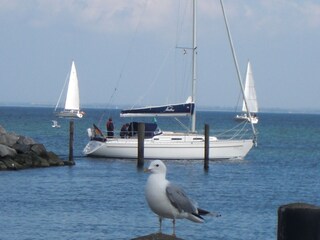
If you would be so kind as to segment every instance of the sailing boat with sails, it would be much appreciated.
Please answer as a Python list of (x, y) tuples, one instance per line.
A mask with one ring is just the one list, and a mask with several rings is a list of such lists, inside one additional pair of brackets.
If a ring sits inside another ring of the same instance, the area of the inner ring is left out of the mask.
[(62, 111), (58, 112), (57, 113), (57, 109), (59, 105), (61, 97), (65, 88), (66, 82), (65, 83), (63, 88), (60, 94), (58, 101), (56, 105), (55, 110), (57, 116), (63, 118), (82, 118), (84, 114), (84, 112), (80, 110), (80, 106), (79, 87), (77, 73), (74, 60), (73, 62), (72, 60), (71, 70), (69, 76), (68, 83), (68, 87), (64, 108)]
[[(195, 127), (196, 116), (195, 103), (195, 85), (197, 77), (196, 66), (197, 47), (195, 27), (193, 27), (193, 31), (192, 56), (192, 77), (191, 81), (192, 89), (192, 94), (185, 103), (166, 105), (151, 107), (129, 109), (121, 111), (120, 116), (141, 117), (146, 116), (150, 117), (163, 116), (169, 116), (173, 117), (180, 116), (190, 116), (192, 121), (191, 126), (191, 131), (187, 132), (162, 131), (158, 129), (156, 123), (145, 124), (144, 155), (145, 159), (150, 159), (199, 160), (204, 159), (204, 154), (205, 138), (204, 134), (197, 133)], [(128, 131), (128, 138), (120, 138), (116, 137), (110, 138), (105, 137), (101, 130), (95, 124), (93, 129), (88, 129), (88, 133), (90, 140), (82, 152), (87, 156), (109, 158), (132, 159), (136, 159), (138, 150), (137, 127), (137, 122), (131, 122)], [(209, 136), (209, 159), (232, 159), (236, 158), (243, 159), (254, 145), (255, 141), (255, 133), (249, 137), (245, 137), (240, 131), (232, 136), (227, 138), (215, 136)], [(196, 0), (193, 0), (193, 26), (196, 26)]]
[[(257, 115), (258, 111), (258, 105), (255, 87), (253, 75), (250, 61), (248, 61), (246, 74), (245, 87), (244, 92), (246, 100), (246, 103), (243, 99), (242, 110), (243, 114), (237, 115), (236, 114), (235, 120), (238, 121), (248, 121), (254, 123), (252, 124), (256, 124), (258, 123), (258, 119)], [(252, 113), (251, 114), (250, 118), (247, 113), (247, 112), (248, 112)], [(248, 105), (248, 110), (247, 108)]]

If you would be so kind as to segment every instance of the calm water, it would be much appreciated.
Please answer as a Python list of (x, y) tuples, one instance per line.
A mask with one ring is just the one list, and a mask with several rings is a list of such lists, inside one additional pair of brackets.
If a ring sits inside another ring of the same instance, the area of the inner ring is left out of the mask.
[[(184, 187), (191, 197), (203, 208), (222, 213), (222, 218), (208, 218), (204, 224), (198, 224), (185, 220), (177, 221), (177, 236), (186, 239), (258, 240), (276, 239), (277, 223), (277, 210), (280, 205), (295, 202), (304, 202), (320, 206), (320, 115), (286, 114), (261, 114), (258, 127), (259, 135), (259, 145), (242, 161), (224, 161), (210, 162), (210, 172), (204, 173), (202, 163), (190, 161), (167, 161), (168, 179)], [(148, 175), (137, 170), (135, 161), (125, 160), (95, 159), (83, 157), (81, 152), (87, 142), (86, 129), (93, 123), (98, 123), (100, 117), (103, 116), (102, 126), (107, 117), (102, 110), (88, 109), (86, 118), (75, 122), (75, 166), (0, 172), (0, 227), (0, 239), (78, 239), (129, 239), (158, 231), (158, 219), (149, 209), (144, 198), (144, 187)], [(61, 129), (51, 128), (52, 109), (44, 108), (22, 108), (0, 107), (0, 123), (7, 131), (29, 136), (40, 142), (45, 144), (46, 148), (59, 154), (62, 158), (66, 158), (68, 151), (68, 120), (60, 120)], [(210, 123), (210, 128), (223, 127), (233, 124), (233, 113), (203, 112), (198, 115), (199, 127), (205, 123)], [(171, 221), (165, 220), (163, 228), (164, 233), (172, 234)], [(116, 127), (120, 128), (122, 123), (113, 112)]]

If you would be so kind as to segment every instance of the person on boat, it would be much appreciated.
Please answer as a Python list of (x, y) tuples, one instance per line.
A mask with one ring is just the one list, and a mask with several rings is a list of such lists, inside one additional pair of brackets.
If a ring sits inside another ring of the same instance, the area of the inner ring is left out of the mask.
[(113, 138), (114, 136), (114, 125), (111, 117), (110, 116), (106, 124), (107, 132), (107, 137), (109, 138)]
[(127, 123), (123, 125), (120, 131), (120, 137), (123, 138), (127, 138), (128, 136), (128, 130), (129, 124)]

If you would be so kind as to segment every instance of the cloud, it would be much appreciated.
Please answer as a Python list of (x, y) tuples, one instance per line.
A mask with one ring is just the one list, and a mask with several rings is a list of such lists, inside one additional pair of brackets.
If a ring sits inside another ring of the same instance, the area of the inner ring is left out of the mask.
[[(40, 0), (30, 1), (8, 0), (0, 0), (0, 14), (11, 17), (11, 21), (15, 21), (20, 18), (26, 23), (34, 27), (47, 27), (64, 22), (67, 24), (71, 24), (79, 28), (84, 28), (88, 30), (110, 33), (111, 32), (130, 32), (135, 29), (138, 24), (142, 24), (145, 29), (151, 30), (158, 26), (164, 25), (166, 21), (170, 21), (170, 19), (173, 15), (173, 1), (163, 0), (87, 0)], [(143, 13), (144, 15), (142, 20)]]
[(313, 28), (319, 28), (320, 26), (320, 3), (318, 3), (306, 2), (302, 8), (300, 10), (302, 14), (305, 17), (307, 25)]
[[(12, 16), (12, 20), (18, 18), (35, 27), (46, 27), (63, 22), (70, 24), (79, 28), (84, 28), (88, 31), (98, 31), (104, 33), (124, 33), (134, 31), (139, 24), (146, 31), (151, 31), (169, 26), (176, 19), (176, 12), (180, 6), (182, 10), (185, 4), (191, 5), (192, 1), (184, 1), (162, 0), (70, 0), (36, 0), (32, 1), (10, 0), (0, 0), (0, 15)], [(287, 29), (304, 28), (320, 28), (320, 4), (314, 0), (302, 1), (297, 0), (293, 1), (285, 0), (250, 0), (245, 2), (241, 1), (224, 1), (225, 8), (229, 19), (243, 25), (247, 25), (257, 31), (269, 31), (274, 33), (278, 33)], [(213, 19), (221, 16), (221, 9), (219, 1), (206, 0), (198, 1), (198, 15), (202, 17)]]
[(289, 31), (308, 31), (308, 30), (320, 27), (320, 3), (316, 3), (315, 1), (305, 1), (271, 0), (261, 0), (255, 2), (243, 4), (245, 11), (245, 16), (247, 21), (251, 21), (255, 26), (257, 30), (263, 30), (269, 32), (273, 34), (281, 34), (281, 32), (287, 33)]

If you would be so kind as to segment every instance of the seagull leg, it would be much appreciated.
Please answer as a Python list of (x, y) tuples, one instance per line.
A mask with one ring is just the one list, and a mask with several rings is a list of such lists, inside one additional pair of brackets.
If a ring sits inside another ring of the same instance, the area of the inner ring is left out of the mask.
[(163, 218), (159, 217), (159, 233), (162, 233), (162, 219)]
[(175, 220), (174, 217), (172, 221), (173, 225), (173, 234), (171, 235), (176, 236), (175, 233)]

